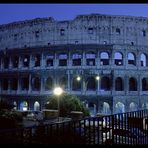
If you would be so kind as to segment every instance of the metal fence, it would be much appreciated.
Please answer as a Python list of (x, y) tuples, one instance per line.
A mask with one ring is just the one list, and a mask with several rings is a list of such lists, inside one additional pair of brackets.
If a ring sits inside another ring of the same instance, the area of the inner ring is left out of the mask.
[(74, 120), (63, 122), (47, 124), (40, 125), (31, 127), (25, 128), (6, 130), (1, 130), (0, 133), (0, 144), (56, 144), (92, 144), (90, 145), (99, 144), (109, 145), (116, 144), (126, 144), (131, 145), (140, 144), (140, 145), (144, 144), (148, 144), (148, 110), (141, 110), (139, 111), (129, 112), (125, 113), (115, 114), (106, 116), (102, 116), (85, 118), (80, 120)]

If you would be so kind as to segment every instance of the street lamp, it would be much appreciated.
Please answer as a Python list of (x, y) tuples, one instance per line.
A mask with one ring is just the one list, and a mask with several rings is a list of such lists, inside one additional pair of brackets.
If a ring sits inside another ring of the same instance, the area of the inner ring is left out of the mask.
[(58, 102), (58, 122), (59, 120), (60, 110), (59, 97), (63, 92), (62, 88), (58, 87), (56, 87), (53, 92), (57, 97), (58, 101), (57, 104)]
[(96, 80), (98, 81), (98, 92), (99, 90), (99, 84), (100, 76), (96, 76)]
[(96, 80), (99, 80), (101, 78), (98, 76), (96, 76)]
[[(98, 84), (98, 89), (97, 87), (98, 90), (97, 91), (99, 94), (99, 84), (100, 76), (98, 74), (96, 77), (97, 82), (98, 80), (97, 86)], [(99, 112), (99, 106), (97, 107), (98, 109)]]
[(82, 80), (81, 79), (80, 75), (79, 77), (78, 75), (76, 79), (78, 80), (76, 81), (78, 81)]

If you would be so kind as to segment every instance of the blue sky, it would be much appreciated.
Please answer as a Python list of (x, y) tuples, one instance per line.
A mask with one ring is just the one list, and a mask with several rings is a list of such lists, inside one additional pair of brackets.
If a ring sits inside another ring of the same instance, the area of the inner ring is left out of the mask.
[(54, 19), (59, 20), (70, 20), (76, 17), (76, 15), (83, 14), (97, 13), (104, 14), (120, 15), (124, 15), (139, 16), (148, 17), (148, 4), (122, 4), (108, 4), (110, 3), (104, 4), (86, 4), (82, 3), (84, 4), (0, 4), (0, 24), (4, 24), (11, 23), (11, 22), (24, 20), (37, 18), (40, 17), (48, 17), (52, 16)]

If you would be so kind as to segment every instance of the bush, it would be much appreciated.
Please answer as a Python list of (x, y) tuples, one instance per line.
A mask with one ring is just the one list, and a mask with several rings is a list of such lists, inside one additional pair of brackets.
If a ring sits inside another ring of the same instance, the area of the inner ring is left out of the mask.
[[(65, 94), (62, 94), (59, 98), (59, 110), (60, 110), (59, 112), (60, 116), (65, 117), (69, 117), (72, 110), (73, 111), (78, 111), (83, 112), (84, 116), (89, 116), (89, 111), (84, 105), (76, 96), (64, 93)], [(58, 97), (56, 96), (51, 96), (49, 99), (49, 104), (46, 104), (45, 107), (47, 109), (58, 109)]]
[(16, 111), (2, 110), (4, 111), (0, 111), (0, 129), (12, 128), (16, 128), (19, 127), (21, 122), (22, 122), (23, 118), (21, 114), (22, 113), (20, 113)]
[(6, 110), (4, 109), (8, 110), (11, 110), (14, 106), (3, 100), (0, 100), (0, 110)]

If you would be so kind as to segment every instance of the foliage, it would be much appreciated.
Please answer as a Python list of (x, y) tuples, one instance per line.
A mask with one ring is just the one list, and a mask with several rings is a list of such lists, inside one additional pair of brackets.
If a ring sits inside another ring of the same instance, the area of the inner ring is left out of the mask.
[(11, 128), (15, 128), (19, 127), (19, 122), (20, 124), (23, 120), (23, 118), (22, 114), (16, 111), (2, 110), (4, 111), (0, 111), (0, 129)]
[(84, 116), (89, 116), (89, 112), (87, 108), (84, 105), (76, 96), (64, 93), (65, 94), (63, 94), (60, 96), (59, 97), (55, 96), (56, 95), (50, 97), (49, 99), (49, 103), (45, 105), (45, 108), (48, 109), (58, 109), (58, 98), (59, 100), (59, 104), (60, 116), (64, 117), (68, 117), (69, 116), (71, 111), (79, 111), (83, 112)]
[(14, 106), (3, 100), (0, 100), (0, 110), (5, 110), (3, 109), (10, 110), (14, 107)]
[(22, 122), (23, 118), (22, 114), (21, 113), (14, 110), (13, 109), (13, 105), (10, 104), (3, 100), (1, 100), (0, 103), (0, 129), (13, 128), (14, 128), (18, 127), (20, 122)]

